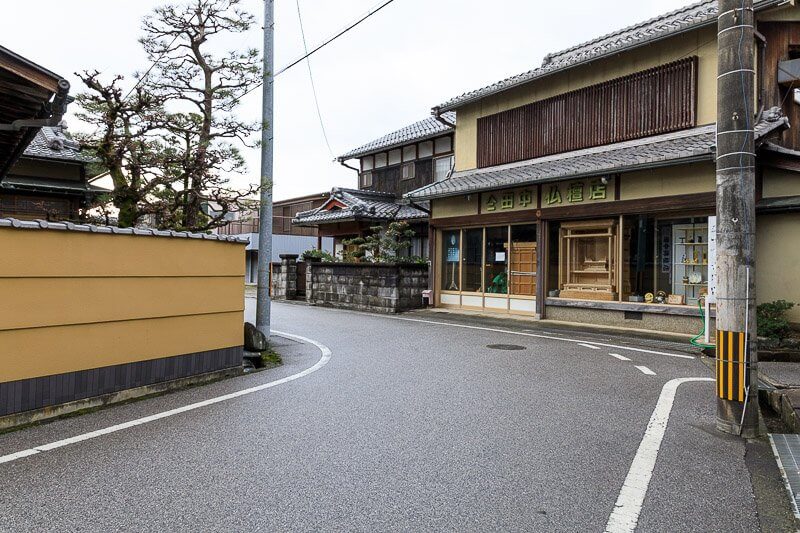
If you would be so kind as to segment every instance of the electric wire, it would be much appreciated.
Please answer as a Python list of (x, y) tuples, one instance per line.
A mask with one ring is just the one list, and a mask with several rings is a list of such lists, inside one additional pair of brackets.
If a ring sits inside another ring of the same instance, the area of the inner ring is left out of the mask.
[[(393, 2), (395, 0), (384, 0), (378, 7), (371, 9), (360, 18), (326, 40), (312, 50), (293, 61), (286, 66), (276, 71), (272, 77), (273, 79), (309, 57), (348, 32)], [(263, 85), (263, 82), (259, 82), (239, 97), (237, 101)]]
[(124, 97), (123, 100), (126, 100), (143, 81), (147, 78), (150, 73), (169, 51), (174, 43), (178, 40), (180, 34), (177, 34), (170, 43), (159, 56), (155, 59), (147, 70), (137, 81)]
[(334, 159), (334, 154), (329, 141), (321, 112), (319, 102), (312, 71), (304, 29), (300, 5), (300, 0), (296, 0), (297, 12), (306, 59), (310, 83), (313, 95), (316, 110), (323, 137), (331, 158)]

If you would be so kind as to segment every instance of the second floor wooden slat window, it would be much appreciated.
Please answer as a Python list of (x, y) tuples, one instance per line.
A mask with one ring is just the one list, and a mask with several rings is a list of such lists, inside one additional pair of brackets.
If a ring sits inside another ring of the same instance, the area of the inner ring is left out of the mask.
[(695, 126), (697, 101), (697, 56), (681, 60), (481, 118), (478, 121), (477, 167), (485, 167), (670, 132)]

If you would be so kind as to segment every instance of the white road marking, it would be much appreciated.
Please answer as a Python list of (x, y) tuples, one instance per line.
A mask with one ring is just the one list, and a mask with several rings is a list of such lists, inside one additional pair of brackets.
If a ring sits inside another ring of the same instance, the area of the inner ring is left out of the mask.
[(645, 366), (638, 366), (634, 366), (643, 373), (647, 375), (656, 375), (656, 373), (647, 367)]
[(581, 346), (592, 349), (599, 350), (600, 348), (591, 344), (583, 343), (577, 343)]
[(636, 527), (658, 454), (666, 429), (678, 386), (687, 382), (714, 381), (714, 378), (677, 378), (669, 381), (664, 385), (655, 408), (648, 423), (644, 436), (639, 446), (616, 502), (615, 507), (608, 520), (605, 531), (609, 533), (633, 532)]
[(298, 373), (257, 386), (191, 404), (101, 429), (6, 455), (0, 457), (0, 464), (14, 461), (26, 457), (112, 433), (204, 407), (233, 399), (280, 385), (306, 376), (322, 368), (329, 362), (332, 352), (328, 347), (316, 341), (297, 335), (272, 330), (273, 334), (314, 345), (320, 350), (321, 356), (316, 364)]
[(630, 361), (632, 360), (628, 358), (619, 354), (613, 353), (609, 353), (609, 355), (619, 360), (624, 361)]
[[(439, 321), (435, 321), (393, 316), (380, 316), (383, 318), (428, 324), (449, 326), (459, 328), (481, 330), (514, 335), (548, 339), (581, 344), (585, 343), (585, 340), (562, 337), (558, 337), (551, 335), (529, 333), (506, 330), (502, 329), (468, 325)], [(595, 346), (600, 346), (608, 348), (658, 355), (687, 359), (694, 359), (697, 357), (692, 356), (631, 347), (592, 341)]]

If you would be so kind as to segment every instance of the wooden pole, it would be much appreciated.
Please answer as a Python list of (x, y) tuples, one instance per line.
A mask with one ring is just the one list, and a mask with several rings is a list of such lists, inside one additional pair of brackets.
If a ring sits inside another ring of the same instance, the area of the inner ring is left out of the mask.
[(758, 399), (755, 304), (755, 188), (754, 115), (755, 72), (754, 63), (754, 17), (752, 0), (719, 0), (718, 22), (717, 150), (716, 177), (717, 231), (717, 293), (717, 358), (716, 363), (717, 429), (750, 438), (760, 434)]

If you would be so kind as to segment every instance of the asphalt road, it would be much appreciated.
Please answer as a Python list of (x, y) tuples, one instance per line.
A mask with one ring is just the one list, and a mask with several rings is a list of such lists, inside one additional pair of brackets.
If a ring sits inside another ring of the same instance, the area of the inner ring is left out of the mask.
[[(448, 530), (453, 531), (604, 531), (664, 384), (676, 377), (713, 377), (703, 362), (626, 349), (642, 345), (631, 339), (612, 339), (618, 348), (599, 346), (597, 338), (586, 337), (598, 350), (569, 340), (585, 340), (566, 331), (544, 338), (287, 304), (273, 305), (273, 329), (309, 337), (329, 347), (332, 354), (325, 367), (296, 380), (240, 397), (0, 464), (0, 530), (5, 531), (312, 531)], [(639, 518), (639, 531), (758, 531), (759, 521), (742, 440), (719, 434), (714, 428), (713, 383), (693, 382), (680, 385)], [(0, 435), (1, 456), (279, 379), (312, 367), (321, 358), (317, 347), (280, 339), (284, 367)], [(514, 344), (525, 348), (513, 351), (489, 349), (490, 344)], [(648, 367), (655, 375), (644, 374), (636, 365)]]

